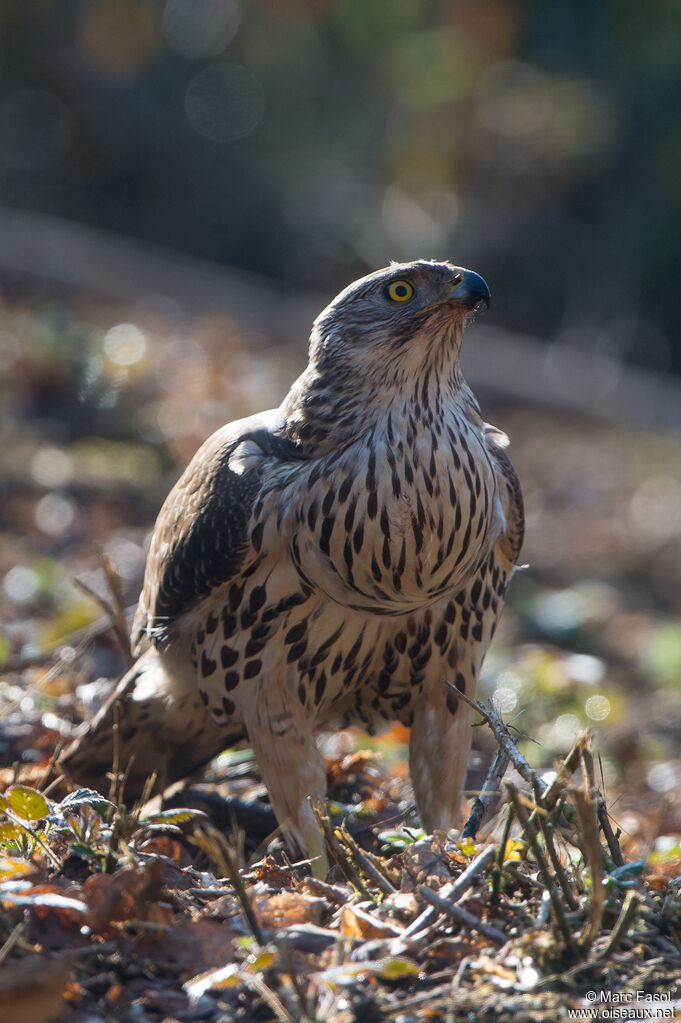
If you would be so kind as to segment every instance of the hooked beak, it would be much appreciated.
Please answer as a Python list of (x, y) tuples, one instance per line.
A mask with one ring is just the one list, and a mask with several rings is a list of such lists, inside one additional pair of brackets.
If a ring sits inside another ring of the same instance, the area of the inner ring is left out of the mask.
[(461, 268), (454, 279), (447, 301), (462, 307), (467, 312), (475, 311), (482, 303), (489, 309), (490, 301), (490, 291), (484, 279), (478, 274), (473, 271)]

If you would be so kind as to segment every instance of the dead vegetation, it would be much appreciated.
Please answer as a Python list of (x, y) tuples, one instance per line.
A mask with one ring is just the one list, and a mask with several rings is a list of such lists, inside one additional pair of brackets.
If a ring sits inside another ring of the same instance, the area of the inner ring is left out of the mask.
[[(643, 862), (629, 859), (597, 785), (590, 735), (583, 733), (548, 781), (530, 768), (493, 708), (477, 706), (500, 745), (484, 790), (501, 787), (502, 804), (487, 838), (478, 843), (470, 833), (479, 829), (489, 802), (475, 805), (463, 834), (424, 836), (405, 827), (376, 836), (367, 823), (317, 810), (333, 871), (325, 883), (311, 878), (307, 862), (291, 863), (282, 847), (247, 856), (243, 831), (219, 831), (200, 809), (152, 809), (143, 803), (129, 809), (116, 800), (117, 778), (112, 776), (112, 800), (85, 789), (66, 794), (50, 763), (42, 781), (11, 783), (1, 799), (0, 922), (0, 987), (5, 1021), (188, 1020), (366, 1021), (560, 1019), (569, 1008), (588, 1007), (587, 992), (641, 991), (651, 997), (673, 997), (681, 970), (677, 862), (645, 871)], [(361, 788), (385, 786), (374, 757), (339, 755), (328, 764), (334, 782)], [(509, 760), (514, 780), (501, 780)], [(374, 810), (386, 809), (379, 792)]]

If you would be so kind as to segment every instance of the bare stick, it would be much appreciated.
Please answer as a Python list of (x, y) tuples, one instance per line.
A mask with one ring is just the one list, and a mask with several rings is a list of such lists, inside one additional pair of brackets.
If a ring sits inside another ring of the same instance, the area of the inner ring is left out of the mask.
[(602, 866), (601, 847), (599, 842), (595, 804), (591, 794), (576, 788), (572, 794), (582, 828), (586, 857), (592, 879), (590, 911), (589, 919), (580, 937), (580, 945), (585, 953), (589, 950), (600, 931), (603, 915), (605, 898), (602, 877)]
[(490, 767), (481, 791), (475, 799), (470, 813), (461, 833), (463, 839), (470, 838), (474, 839), (491, 804), (500, 794), (500, 785), (509, 763), (509, 758), (507, 754), (502, 748), (498, 748), (496, 755)]
[(49, 762), (41, 779), (37, 786), (38, 790), (44, 793), (49, 783), (54, 783), (50, 781), (54, 772), (57, 761), (64, 747), (64, 741), (60, 739), (56, 744)]
[(446, 914), (471, 929), (477, 930), (487, 938), (498, 945), (505, 945), (508, 939), (501, 931), (485, 923), (478, 918), (461, 907), (446, 900), (423, 884), (419, 889), (420, 894), (436, 909)]
[(113, 720), (112, 733), (112, 769), (110, 779), (109, 800), (117, 805), (122, 802), (123, 790), (121, 787), (120, 766), (121, 760), (121, 741), (120, 728), (121, 706), (120, 701), (116, 700), (112, 707)]
[(617, 836), (613, 833), (605, 801), (599, 790), (596, 791), (597, 808), (597, 812), (599, 823), (607, 844), (612, 859), (616, 867), (624, 865), (625, 861)]
[(448, 687), (460, 699), (479, 713), (489, 725), (493, 732), (499, 746), (524, 780), (531, 784), (532, 777), (535, 773), (527, 761), (519, 751), (515, 741), (509, 732), (507, 727), (501, 719), (490, 703), (487, 707), (479, 700), (474, 701), (458, 690), (455, 685), (445, 680)]
[(375, 901), (369, 891), (363, 883), (359, 874), (344, 848), (342, 847), (327, 815), (321, 813), (318, 807), (313, 805), (312, 810), (319, 829), (325, 840), (331, 855), (341, 870), (345, 878), (355, 890), (361, 893), (363, 897)]
[(23, 919), (18, 922), (10, 933), (0, 949), (0, 966), (7, 959), (15, 945), (24, 939), (26, 931), (26, 921)]
[(394, 894), (396, 890), (389, 880), (361, 849), (349, 833), (344, 823), (341, 832), (344, 844), (351, 854), (362, 871), (370, 878), (383, 894), (387, 895)]
[(630, 929), (641, 903), (639, 895), (634, 891), (629, 891), (625, 898), (618, 918), (605, 947), (597, 958), (603, 960), (608, 958), (615, 952)]
[(113, 561), (105, 552), (101, 551), (100, 556), (112, 600), (112, 606), (111, 610), (113, 627), (118, 641), (125, 655), (128, 665), (132, 665), (133, 659), (130, 647), (130, 641), (120, 583), (120, 577)]
[(510, 830), (514, 816), (513, 806), (509, 803), (508, 807), (500, 844), (496, 857), (495, 864), (493, 869), (492, 880), (491, 903), (495, 906), (498, 904), (500, 893), (502, 873), (504, 868), (504, 863), (506, 856), (506, 849), (509, 838)]
[(232, 885), (246, 922), (254, 938), (261, 947), (265, 944), (264, 938), (238, 869), (234, 861), (231, 850), (224, 836), (214, 826), (196, 829), (194, 838), (197, 843), (216, 863), (218, 867), (229, 880)]
[(556, 804), (561, 794), (570, 780), (571, 776), (579, 765), (581, 746), (587, 733), (580, 733), (571, 749), (559, 765), (553, 780), (543, 792), (543, 805), (548, 809), (552, 809)]
[[(440, 889), (440, 898), (447, 900), (448, 904), (457, 902), (472, 885), (478, 876), (494, 858), (496, 850), (494, 844), (485, 848), (467, 867), (454, 882), (449, 882)], [(438, 913), (431, 908), (424, 911), (402, 932), (401, 938), (409, 938), (436, 921)]]
[(548, 864), (540, 845), (535, 827), (517, 790), (511, 782), (505, 782), (505, 788), (521, 826), (528, 839), (534, 855), (544, 887), (548, 891), (552, 907), (567, 948), (574, 949), (572, 934), (565, 915), (564, 908), (556, 890), (556, 887), (550, 874)]
[[(545, 844), (548, 853), (557, 879), (570, 910), (576, 911), (580, 908), (579, 903), (573, 893), (563, 866), (556, 850), (550, 821), (541, 813), (537, 813), (537, 817)], [(535, 790), (535, 799), (540, 806), (543, 798), (537, 784)]]
[(116, 612), (106, 599), (100, 595), (81, 579), (74, 577), (72, 581), (80, 590), (104, 611), (106, 622), (106, 627), (103, 631), (112, 633), (114, 637), (116, 644), (121, 650), (126, 659), (128, 666), (131, 662), (129, 650), (129, 643), (126, 630), (124, 639), (122, 640), (120, 635)]

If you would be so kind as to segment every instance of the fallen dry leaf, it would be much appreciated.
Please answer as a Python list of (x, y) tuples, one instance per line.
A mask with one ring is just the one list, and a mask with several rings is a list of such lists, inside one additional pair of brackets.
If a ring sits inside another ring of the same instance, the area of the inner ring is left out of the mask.
[(95, 932), (105, 933), (113, 922), (125, 922), (133, 919), (142, 920), (148, 919), (150, 905), (160, 900), (166, 868), (165, 863), (159, 859), (151, 859), (139, 868), (124, 867), (113, 875), (97, 874), (89, 876), (83, 886), (83, 894), (89, 909), (89, 924)]
[(402, 884), (403, 890), (412, 890), (420, 885), (425, 884), (436, 889), (447, 881), (451, 880), (451, 873), (447, 865), (447, 858), (441, 841), (435, 836), (428, 836), (409, 846), (401, 854), (403, 871)]
[(358, 907), (346, 905), (341, 911), (340, 922), (340, 933), (346, 937), (360, 939), (387, 939), (398, 936), (402, 933), (400, 928), (379, 919)]
[(255, 908), (260, 923), (263, 927), (275, 929), (289, 927), (296, 924), (310, 923), (318, 925), (321, 919), (322, 913), (326, 906), (324, 899), (293, 892), (282, 891), (276, 894), (256, 897)]

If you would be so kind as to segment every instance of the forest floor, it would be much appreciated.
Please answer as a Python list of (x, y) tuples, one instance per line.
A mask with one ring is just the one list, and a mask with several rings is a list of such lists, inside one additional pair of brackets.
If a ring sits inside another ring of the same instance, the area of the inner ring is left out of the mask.
[[(304, 351), (273, 350), (224, 320), (185, 318), (165, 304), (127, 310), (35, 297), (8, 299), (0, 312), (2, 495), (0, 511), (0, 1018), (5, 1023), (193, 1020), (450, 1021), (672, 1018), (681, 1010), (681, 624), (681, 441), (669, 435), (629, 431), (594, 419), (482, 397), (486, 417), (509, 433), (527, 504), (526, 570), (517, 574), (481, 683), (480, 697), (491, 702), (516, 736), (528, 769), (509, 769), (499, 802), (473, 842), (456, 833), (426, 837), (418, 831), (406, 766), (405, 731), (397, 727), (374, 739), (357, 732), (323, 733), (332, 816), (325, 826), (332, 869), (325, 883), (314, 880), (306, 863), (291, 863), (278, 839), (255, 762), (246, 747), (227, 751), (197, 780), (164, 803), (122, 806), (114, 777), (105, 792), (73, 791), (54, 774), (54, 753), (97, 706), (126, 664), (125, 619), (139, 592), (146, 536), (168, 487), (204, 437), (224, 422), (276, 403), (304, 362)], [(480, 717), (468, 787), (478, 792), (497, 747), (494, 734)]]

